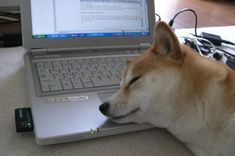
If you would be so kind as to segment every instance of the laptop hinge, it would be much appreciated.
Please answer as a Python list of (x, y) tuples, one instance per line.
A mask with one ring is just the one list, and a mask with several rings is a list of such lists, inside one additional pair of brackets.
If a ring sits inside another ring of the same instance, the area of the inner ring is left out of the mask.
[(140, 47), (143, 48), (147, 48), (151, 46), (151, 43), (147, 43), (149, 42), (145, 43), (140, 43)]
[(31, 51), (30, 51), (32, 56), (39, 55), (45, 55), (49, 52), (48, 51), (47, 49), (31, 49)]

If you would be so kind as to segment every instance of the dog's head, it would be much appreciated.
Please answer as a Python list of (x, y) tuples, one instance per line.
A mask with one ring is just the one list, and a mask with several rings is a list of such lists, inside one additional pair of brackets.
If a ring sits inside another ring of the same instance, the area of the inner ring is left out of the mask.
[(168, 25), (163, 22), (161, 22), (156, 25), (154, 38), (152, 47), (147, 50), (144, 54), (134, 60), (128, 61), (127, 64), (127, 68), (124, 73), (120, 87), (116, 94), (111, 97), (99, 107), (101, 112), (108, 117), (114, 121), (119, 123), (136, 122), (140, 123), (148, 121), (145, 117), (149, 116), (153, 113), (151, 110), (160, 111), (163, 107), (167, 103), (173, 100), (168, 97), (171, 91), (174, 86), (177, 79), (178, 72), (177, 68), (179, 68), (183, 60), (183, 54), (178, 40), (174, 33)]

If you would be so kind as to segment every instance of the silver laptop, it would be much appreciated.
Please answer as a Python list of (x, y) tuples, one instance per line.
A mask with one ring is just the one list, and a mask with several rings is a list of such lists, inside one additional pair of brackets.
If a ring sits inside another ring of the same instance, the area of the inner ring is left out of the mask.
[(154, 0), (21, 0), (23, 46), (26, 50), (25, 59), (25, 65), (27, 73), (28, 83), (36, 142), (41, 145), (54, 144), (111, 135), (147, 129), (153, 127), (147, 124), (116, 124), (112, 122), (99, 112), (99, 105), (114, 93), (119, 87), (121, 76), (126, 60), (134, 58), (151, 45), (155, 21), (154, 4)]

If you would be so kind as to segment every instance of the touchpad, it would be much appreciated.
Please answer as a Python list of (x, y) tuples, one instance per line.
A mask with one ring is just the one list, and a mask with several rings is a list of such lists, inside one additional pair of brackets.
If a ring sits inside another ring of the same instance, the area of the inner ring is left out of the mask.
[(104, 102), (116, 92), (117, 91), (113, 91), (109, 92), (106, 92), (98, 93), (98, 95), (101, 101)]

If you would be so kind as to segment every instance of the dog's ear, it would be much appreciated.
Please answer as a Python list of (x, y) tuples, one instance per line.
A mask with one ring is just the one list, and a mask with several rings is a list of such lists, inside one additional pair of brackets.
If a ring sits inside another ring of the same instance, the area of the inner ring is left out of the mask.
[(155, 32), (153, 42), (153, 52), (154, 52), (161, 55), (165, 56), (169, 56), (175, 59), (176, 59), (180, 58), (182, 54), (181, 51), (179, 42), (175, 34), (168, 25), (164, 22), (160, 22), (156, 25)]

